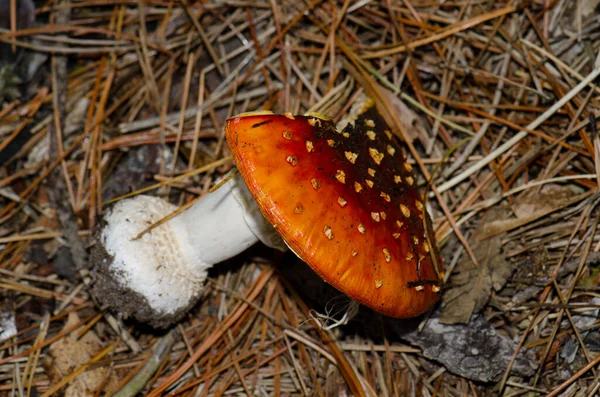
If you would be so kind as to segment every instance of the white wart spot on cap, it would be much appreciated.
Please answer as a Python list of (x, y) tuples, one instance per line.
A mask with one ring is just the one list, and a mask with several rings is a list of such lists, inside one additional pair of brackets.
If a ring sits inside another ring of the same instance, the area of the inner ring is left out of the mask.
[(325, 226), (323, 230), (324, 234), (327, 238), (327, 239), (331, 240), (335, 237), (334, 236), (333, 232), (330, 226), (326, 225)]
[(387, 151), (390, 156), (393, 156), (395, 153), (395, 148), (388, 144), (387, 147)]
[(314, 189), (317, 190), (322, 186), (322, 183), (318, 180), (316, 178), (312, 178), (311, 181), (311, 183)]
[(288, 156), (286, 159), (286, 160), (290, 165), (295, 166), (298, 164), (298, 160), (296, 156)]
[(376, 222), (380, 222), (380, 214), (377, 212), (371, 212), (371, 216), (374, 221)]
[(314, 146), (312, 141), (308, 140), (306, 140), (305, 145), (306, 143), (306, 148), (309, 153), (312, 153), (314, 150)]
[(415, 202), (415, 207), (416, 207), (418, 211), (423, 212), (424, 208), (423, 203), (421, 201), (417, 200)]
[(347, 201), (343, 198), (345, 197), (339, 196), (337, 200), (338, 203), (342, 208), (346, 206), (347, 205)]
[(385, 246), (382, 250), (384, 255), (385, 260), (388, 264), (390, 262), (392, 258), (390, 253), (388, 249)]
[(411, 186), (413, 185), (414, 181), (413, 177), (411, 176), (406, 176), (405, 179), (408, 185)]
[(362, 234), (365, 234), (366, 230), (366, 229), (362, 223), (360, 223), (357, 227), (358, 231)]
[(320, 127), (321, 127), (321, 120), (316, 118), (310, 118), (309, 120), (308, 118), (308, 123), (313, 127), (317, 126)]
[(354, 185), (355, 191), (358, 193), (363, 189), (361, 184), (357, 182), (355, 182)]
[(406, 205), (402, 204), (400, 204), (400, 209), (402, 213), (406, 218), (410, 218), (410, 214), (411, 214), (410, 210)]
[(288, 131), (283, 131), (282, 135), (284, 139), (289, 140), (291, 140), (293, 136), (292, 132)]
[(378, 289), (382, 287), (383, 285), (383, 280), (375, 280), (375, 287)]
[(340, 183), (345, 184), (345, 182), (346, 176), (344, 171), (342, 170), (336, 170), (335, 178), (340, 182)]
[(376, 136), (375, 132), (371, 130), (367, 130), (366, 133), (367, 137), (371, 140), (374, 141), (376, 137)]
[(358, 156), (358, 154), (353, 152), (347, 151), (345, 151), (345, 156), (349, 162), (350, 161), (354, 165)]
[(378, 165), (381, 164), (382, 159), (384, 158), (384, 154), (378, 151), (377, 149), (373, 148), (369, 148), (369, 153), (374, 162)]

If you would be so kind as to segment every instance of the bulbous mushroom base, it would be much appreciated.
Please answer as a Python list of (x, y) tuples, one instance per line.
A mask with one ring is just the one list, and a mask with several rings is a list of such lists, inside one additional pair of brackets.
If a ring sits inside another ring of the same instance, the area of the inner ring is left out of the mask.
[(141, 323), (147, 324), (152, 327), (158, 329), (165, 329), (180, 321), (199, 299), (200, 293), (191, 297), (187, 304), (180, 307), (172, 312), (168, 312), (157, 310), (150, 304), (147, 297), (120, 283), (111, 271), (110, 266), (111, 256), (98, 244), (97, 248), (92, 250), (91, 259), (96, 264), (92, 272), (93, 279), (93, 283), (91, 287), (91, 292), (101, 306), (107, 308), (121, 318), (128, 319), (132, 318)]
[(157, 197), (139, 196), (132, 199), (122, 200), (110, 209), (104, 217), (104, 225), (96, 237), (97, 241), (92, 253), (92, 292), (102, 306), (107, 306), (121, 318), (132, 318), (156, 328), (165, 328), (180, 320), (191, 307), (198, 301), (205, 281), (208, 267), (192, 254), (188, 238), (178, 223), (177, 217), (149, 231), (138, 239), (134, 238), (148, 227), (174, 211), (176, 207)]

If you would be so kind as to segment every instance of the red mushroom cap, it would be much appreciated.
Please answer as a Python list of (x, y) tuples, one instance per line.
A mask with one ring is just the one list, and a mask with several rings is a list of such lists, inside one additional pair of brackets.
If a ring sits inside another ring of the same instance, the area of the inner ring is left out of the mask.
[(226, 137), (240, 172), (255, 198), (262, 213), (279, 232), (291, 249), (328, 283), (360, 303), (388, 316), (399, 318), (416, 316), (430, 309), (439, 298), (441, 283), (441, 270), (437, 268), (436, 249), (431, 232), (430, 220), (421, 197), (416, 188), (411, 166), (374, 106), (367, 107), (355, 121), (339, 133), (331, 121), (316, 117), (266, 114), (244, 115), (228, 119), (226, 126)]

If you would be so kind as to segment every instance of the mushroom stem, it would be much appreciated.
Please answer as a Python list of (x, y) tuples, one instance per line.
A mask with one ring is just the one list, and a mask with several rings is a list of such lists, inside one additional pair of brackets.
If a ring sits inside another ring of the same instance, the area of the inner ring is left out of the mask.
[(133, 316), (156, 327), (165, 327), (178, 320), (197, 300), (201, 293), (208, 270), (214, 265), (238, 254), (260, 240), (270, 247), (285, 250), (285, 245), (275, 230), (261, 214), (241, 176), (236, 173), (216, 191), (208, 194), (191, 207), (173, 218), (145, 233), (138, 239), (133, 238), (138, 234), (174, 211), (176, 207), (159, 198), (143, 195), (121, 201), (108, 211), (104, 218), (105, 225), (100, 234), (98, 243), (93, 254), (95, 282), (93, 287), (94, 293), (100, 302), (116, 309), (125, 317)]
[(186, 232), (186, 238), (194, 252), (190, 254), (202, 261), (206, 267), (210, 267), (242, 252), (259, 241), (261, 241), (272, 248), (283, 250), (285, 246), (278, 234), (262, 215), (241, 176), (236, 172), (225, 184), (215, 191), (205, 196), (194, 205), (171, 220), (175, 229)]

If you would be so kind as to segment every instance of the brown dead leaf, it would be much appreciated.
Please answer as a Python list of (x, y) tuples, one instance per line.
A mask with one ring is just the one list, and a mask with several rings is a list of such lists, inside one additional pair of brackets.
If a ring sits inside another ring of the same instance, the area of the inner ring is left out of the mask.
[(583, 17), (587, 17), (591, 15), (597, 15), (598, 9), (600, 6), (600, 0), (581, 0), (579, 4), (580, 10), (581, 8), (581, 13)]
[(376, 101), (377, 109), (384, 119), (387, 125), (393, 127), (395, 124), (393, 119), (389, 113), (389, 108), (397, 115), (407, 136), (402, 137), (413, 142), (418, 138), (424, 147), (429, 147), (430, 139), (425, 126), (419, 115), (395, 94), (370, 78), (363, 75), (349, 62), (344, 62), (345, 68), (365, 91), (367, 96), (374, 98), (383, 97), (388, 106)]
[[(444, 294), (440, 322), (445, 324), (468, 323), (472, 314), (478, 312), (487, 302), (493, 289), (498, 290), (502, 288), (513, 271), (511, 264), (505, 259), (502, 253), (502, 245), (500, 237), (496, 236), (486, 240), (475, 238), (471, 239), (470, 244), (479, 266), (475, 266), (468, 256), (464, 255), (455, 268), (457, 274), (452, 276), (450, 286)], [(479, 236), (487, 223), (498, 220), (505, 219), (509, 216), (509, 210), (498, 208), (492, 208), (486, 212), (474, 236)]]
[(564, 202), (574, 195), (574, 191), (564, 185), (548, 184), (543, 187), (540, 191), (530, 195), (517, 197), (511, 208), (518, 219), (525, 219), (536, 213), (543, 213), (554, 210), (558, 203)]
[[(418, 139), (424, 147), (428, 147), (430, 138), (424, 125), (423, 122), (416, 112), (406, 105), (406, 103), (396, 95), (387, 89), (376, 83), (375, 87), (381, 96), (383, 97), (395, 114), (399, 115), (398, 119), (402, 122), (402, 127), (408, 136), (404, 137), (412, 142), (416, 139)], [(380, 114), (384, 117), (386, 122), (390, 127), (395, 125), (391, 118), (387, 113), (387, 108), (379, 103), (376, 104)]]
[[(75, 331), (50, 345), (45, 366), (51, 378), (52, 383), (56, 383), (87, 362), (104, 347), (97, 335), (92, 331), (87, 332), (80, 338), (76, 329)], [(113, 376), (104, 383), (107, 376), (108, 368), (99, 367), (85, 371), (71, 381), (64, 390), (64, 397), (80, 397), (95, 396), (101, 387), (104, 395), (111, 395), (115, 392), (118, 385), (118, 378)], [(80, 321), (76, 313), (72, 312), (69, 316), (64, 328), (68, 328)]]
[[(549, 201), (539, 206), (531, 207), (528, 205), (518, 211), (524, 217), (518, 218), (502, 219), (487, 223), (481, 232), (480, 238), (483, 240), (504, 233), (508, 231), (525, 225), (550, 214), (554, 212), (570, 206), (594, 194), (594, 191), (590, 191), (570, 197), (564, 197), (548, 198)], [(535, 208), (533, 212), (528, 212), (527, 209)]]

